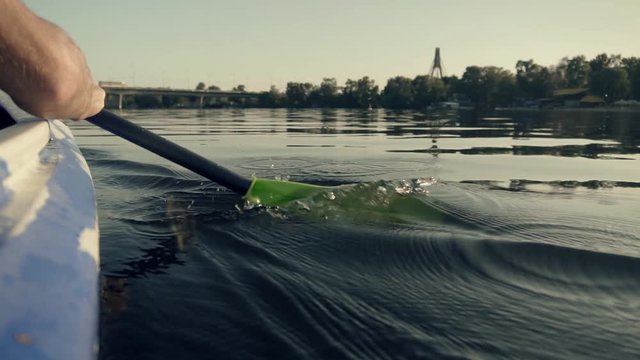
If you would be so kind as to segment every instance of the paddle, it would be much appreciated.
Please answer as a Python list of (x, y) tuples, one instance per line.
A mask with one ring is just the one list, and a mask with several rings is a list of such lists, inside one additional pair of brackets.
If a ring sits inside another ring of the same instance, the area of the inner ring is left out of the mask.
[(102, 110), (101, 112), (87, 119), (91, 123), (154, 153), (166, 159), (182, 166), (241, 195), (250, 202), (273, 206), (282, 205), (295, 200), (307, 197), (327, 188), (320, 186), (294, 182), (255, 178), (249, 179), (241, 176), (187, 149), (106, 110)]

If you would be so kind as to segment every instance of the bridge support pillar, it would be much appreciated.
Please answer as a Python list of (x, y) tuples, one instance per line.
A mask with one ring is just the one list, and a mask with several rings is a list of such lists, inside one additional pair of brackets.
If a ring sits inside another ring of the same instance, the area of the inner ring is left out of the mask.
[(200, 109), (202, 109), (204, 105), (204, 96), (200, 96), (199, 101), (199, 105)]
[(121, 110), (122, 110), (123, 106), (123, 94), (118, 94), (118, 109)]

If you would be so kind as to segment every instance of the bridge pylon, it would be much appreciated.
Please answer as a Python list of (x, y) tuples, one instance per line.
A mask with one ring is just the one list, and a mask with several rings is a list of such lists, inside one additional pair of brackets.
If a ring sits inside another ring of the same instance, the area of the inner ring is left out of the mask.
[(435, 51), (435, 55), (430, 71), (430, 76), (432, 77), (436, 76), (441, 79), (445, 76), (446, 73), (444, 69), (444, 65), (441, 59), (440, 51), (440, 47), (436, 47)]

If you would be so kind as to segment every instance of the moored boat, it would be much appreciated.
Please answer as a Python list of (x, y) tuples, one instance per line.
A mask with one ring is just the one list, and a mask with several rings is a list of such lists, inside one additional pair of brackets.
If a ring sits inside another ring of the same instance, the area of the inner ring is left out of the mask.
[(61, 121), (36, 119), (22, 113), (3, 96), (0, 101), (19, 122), (0, 130), (0, 359), (84, 359), (95, 358), (97, 351), (99, 248), (97, 214), (94, 188), (89, 169), (74, 140), (71, 131)]

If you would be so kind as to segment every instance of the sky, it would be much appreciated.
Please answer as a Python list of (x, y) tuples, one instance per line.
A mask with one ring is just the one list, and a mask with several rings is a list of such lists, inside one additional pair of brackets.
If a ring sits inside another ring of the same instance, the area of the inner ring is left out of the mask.
[(461, 76), (468, 65), (492, 65), (514, 70), (517, 60), (533, 59), (543, 65), (555, 65), (562, 57), (583, 54), (590, 58), (602, 52), (640, 57), (640, 0), (321, 0), (111, 0), (107, 1), (85, 0), (26, 0), (26, 4), (36, 13), (62, 27), (83, 50), (97, 80), (123, 81), (132, 86), (166, 86), (174, 88), (194, 88), (200, 81), (226, 89), (243, 83), (249, 91), (267, 90), (272, 84), (283, 90), (288, 81), (320, 83), (324, 77), (335, 77), (341, 85), (347, 80), (370, 76), (383, 88), (388, 78), (399, 75), (411, 77), (429, 72), (436, 47), (440, 47), (446, 74)]

